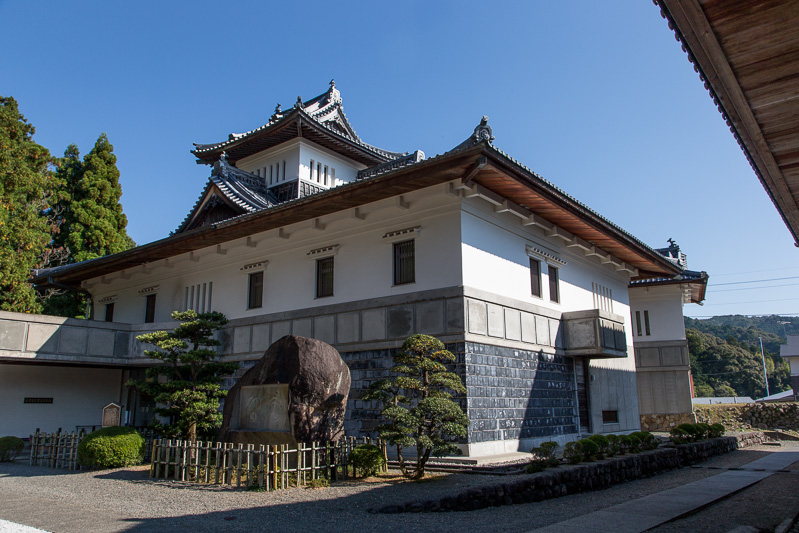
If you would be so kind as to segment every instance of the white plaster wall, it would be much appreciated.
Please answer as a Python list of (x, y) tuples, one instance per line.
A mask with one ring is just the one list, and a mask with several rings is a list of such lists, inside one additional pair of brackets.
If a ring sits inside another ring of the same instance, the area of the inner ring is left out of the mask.
[[(683, 314), (682, 290), (679, 284), (648, 287), (638, 287), (630, 289), (630, 307), (631, 331), (635, 330), (635, 311), (639, 311), (641, 316), (642, 336), (637, 336), (637, 330), (633, 332), (635, 340), (649, 341), (682, 340), (686, 339)], [(649, 312), (651, 335), (646, 336), (644, 317), (644, 310)]]
[(236, 166), (240, 169), (257, 175), (259, 169), (265, 185), (270, 186), (268, 179), (268, 167), (273, 164), (277, 163), (281, 165), (281, 170), (284, 160), (286, 166), (285, 177), (285, 181), (280, 174), (281, 179), (275, 181), (270, 185), (275, 185), (289, 181), (297, 180), (299, 176), (300, 162), (300, 144), (299, 140), (293, 140), (250, 156), (241, 160), (237, 161)]
[[(75, 431), (77, 426), (102, 424), (102, 408), (111, 402), (120, 404), (122, 370), (118, 369), (2, 364), (0, 368), (0, 404), (2, 408), (0, 419), (0, 436), (11, 435), (26, 438), (38, 428), (45, 432), (55, 432), (59, 427), (66, 431)], [(23, 404), (24, 397), (38, 397), (53, 398), (53, 404)]]
[(300, 143), (299, 164), (299, 176), (305, 180), (319, 185), (323, 185), (323, 180), (319, 182), (311, 179), (310, 160), (314, 160), (314, 165), (321, 163), (323, 167), (326, 165), (330, 168), (335, 168), (335, 181), (331, 186), (339, 185), (356, 180), (357, 171), (366, 167), (364, 165), (343, 157), (336, 153), (312, 142), (303, 139)]
[[(144, 320), (145, 298), (138, 291), (158, 285), (155, 322), (169, 322), (171, 311), (183, 308), (186, 285), (213, 283), (212, 309), (225, 313), (230, 319), (454, 286), (462, 285), (460, 253), (460, 216), (458, 199), (446, 194), (443, 186), (420, 190), (405, 196), (409, 209), (399, 208), (395, 199), (373, 203), (359, 209), (365, 220), (354, 219), (353, 209), (321, 218), (324, 230), (315, 229), (311, 221), (284, 227), (289, 239), (280, 238), (277, 229), (250, 237), (258, 245), (249, 248), (244, 238), (224, 244), (220, 247), (225, 254), (219, 254), (214, 246), (195, 252), (193, 262), (188, 253), (170, 259), (171, 268), (162, 261), (148, 265), (146, 274), (139, 268), (125, 273), (126, 279), (119, 273), (105, 277), (105, 284), (97, 277), (88, 284), (96, 302), (107, 297), (116, 297), (114, 321), (139, 324)], [(382, 238), (387, 232), (420, 226), (420, 231), (399, 239), (415, 238), (416, 282), (393, 287), (392, 268), (393, 250), (390, 239)], [(315, 259), (307, 255), (310, 250), (339, 245), (335, 258), (334, 296), (315, 299)], [(268, 260), (265, 272), (263, 308), (247, 310), (248, 273), (240, 270), (245, 265)], [(102, 319), (103, 307), (98, 303), (96, 316)]]

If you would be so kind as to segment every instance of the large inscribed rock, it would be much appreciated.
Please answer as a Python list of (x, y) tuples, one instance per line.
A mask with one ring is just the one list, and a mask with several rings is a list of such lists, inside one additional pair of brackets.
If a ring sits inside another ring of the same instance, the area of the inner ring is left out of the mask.
[(223, 441), (273, 445), (303, 442), (335, 440), (342, 436), (346, 404), (351, 382), (349, 369), (335, 348), (318, 340), (295, 336), (284, 336), (273, 344), (258, 363), (244, 374), (231, 389), (225, 401), (223, 423), (218, 438)]

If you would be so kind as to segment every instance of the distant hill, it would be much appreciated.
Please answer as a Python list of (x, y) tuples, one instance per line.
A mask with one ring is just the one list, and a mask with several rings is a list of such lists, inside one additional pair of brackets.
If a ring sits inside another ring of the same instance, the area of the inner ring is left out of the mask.
[(749, 317), (738, 315), (729, 315), (703, 319), (685, 318), (686, 336), (688, 340), (692, 373), (697, 396), (750, 396), (754, 398), (765, 396), (766, 392), (763, 370), (763, 359), (760, 353), (760, 339), (762, 338), (769, 381), (770, 394), (790, 389), (790, 370), (787, 362), (779, 356), (779, 345), (786, 343), (785, 334), (799, 334), (799, 317), (787, 317), (775, 315), (763, 317)]

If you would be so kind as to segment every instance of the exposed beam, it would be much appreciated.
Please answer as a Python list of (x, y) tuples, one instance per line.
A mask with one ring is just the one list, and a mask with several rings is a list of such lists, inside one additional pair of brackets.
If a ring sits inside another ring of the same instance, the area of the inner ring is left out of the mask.
[(216, 247), (216, 253), (220, 255), (226, 255), (228, 251), (227, 249), (223, 248), (221, 244), (218, 244)]
[(396, 202), (396, 206), (399, 208), (407, 210), (410, 209), (411, 204), (405, 199), (404, 195), (401, 195), (397, 197)]
[(278, 231), (278, 237), (282, 239), (289, 239), (290, 235), (290, 234), (285, 231), (284, 228), (279, 228)]
[(258, 243), (258, 241), (253, 240), (249, 235), (246, 239), (246, 241), (245, 245), (248, 247), (254, 248), (257, 247)]
[(366, 218), (366, 214), (361, 211), (360, 208), (355, 207), (352, 213), (352, 217), (357, 220), (365, 220)]
[(484, 156), (480, 156), (477, 161), (473, 164), (463, 177), (462, 182), (467, 185), (470, 185), (471, 181), (477, 174), (487, 163), (487, 158)]
[(321, 231), (325, 230), (326, 226), (326, 224), (322, 223), (319, 218), (317, 218), (313, 220), (312, 228), (316, 230)]

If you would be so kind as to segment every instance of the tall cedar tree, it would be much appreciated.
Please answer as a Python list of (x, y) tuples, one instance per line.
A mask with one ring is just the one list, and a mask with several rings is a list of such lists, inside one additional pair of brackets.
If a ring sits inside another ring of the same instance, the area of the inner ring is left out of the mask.
[[(413, 335), (406, 340), (400, 353), (394, 356), (395, 365), (390, 371), (398, 376), (374, 382), (361, 398), (367, 400), (377, 400), (383, 403), (381, 414), (385, 422), (377, 427), (380, 437), (396, 447), (400, 469), (404, 476), (413, 479), (423, 478), (425, 466), (431, 455), (436, 456), (459, 452), (458, 447), (450, 441), (454, 437), (466, 437), (469, 422), (468, 417), (452, 398), (451, 391), (465, 395), (466, 389), (461, 380), (456, 374), (448, 372), (444, 363), (452, 363), (456, 358), (439, 339), (425, 335)], [(403, 455), (403, 448), (416, 447), (417, 456), (415, 467), (409, 470)]]
[(190, 310), (183, 312), (173, 312), (171, 317), (181, 323), (172, 331), (158, 331), (138, 336), (137, 341), (156, 346), (157, 350), (146, 350), (145, 355), (164, 363), (147, 370), (147, 381), (130, 380), (127, 384), (152, 397), (157, 404), (156, 413), (168, 419), (168, 424), (158, 424), (156, 429), (165, 435), (179, 437), (196, 442), (198, 433), (207, 435), (220, 426), (222, 421), (219, 399), (225, 397), (228, 392), (220, 387), (222, 376), (234, 373), (239, 363), (227, 363), (216, 361), (219, 342), (213, 338), (214, 332), (226, 324), (227, 320), (223, 314), (216, 312), (198, 313)]
[[(58, 193), (57, 212), (61, 223), (59, 231), (54, 235), (52, 247), (59, 250), (65, 250), (67, 254), (66, 263), (74, 263), (123, 251), (136, 245), (126, 232), (127, 219), (123, 213), (120, 201), (122, 191), (119, 181), (120, 173), (116, 166), (116, 157), (105, 133), (102, 133), (93, 148), (81, 162), (78, 147), (72, 144), (67, 147), (63, 157), (58, 160), (56, 173), (62, 185)], [(84, 312), (85, 295), (75, 292), (54, 291), (45, 299), (44, 308), (47, 313), (62, 316), (79, 316)]]
[(51, 158), (48, 150), (31, 140), (35, 130), (19, 112), (17, 103), (13, 97), (0, 97), (0, 309), (21, 312), (38, 312), (40, 308), (35, 292), (28, 282), (31, 269), (42, 266), (47, 260), (45, 250), (51, 239), (52, 217), (51, 200), (56, 183), (56, 179), (48, 168)]

